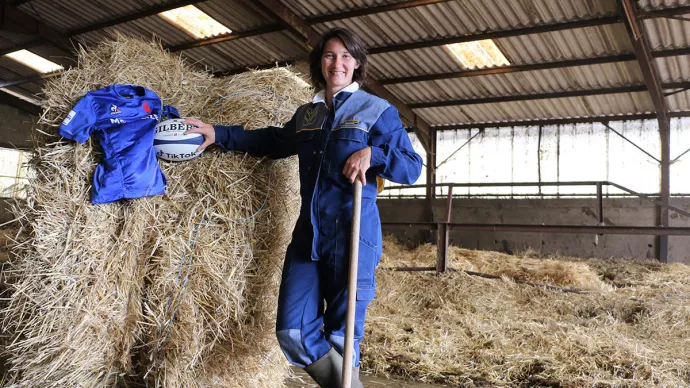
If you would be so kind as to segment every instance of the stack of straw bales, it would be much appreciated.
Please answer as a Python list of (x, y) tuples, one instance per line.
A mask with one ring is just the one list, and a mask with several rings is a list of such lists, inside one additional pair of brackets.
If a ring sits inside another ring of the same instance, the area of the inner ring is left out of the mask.
[(43, 387), (141, 385), (168, 387), (235, 386), (278, 387), (288, 372), (274, 338), (274, 310), (283, 255), (299, 208), (296, 161), (292, 159), (274, 162), (235, 153), (207, 152), (197, 159), (181, 163), (160, 162), (169, 182), (165, 195), (98, 205), (90, 204), (90, 184), (101, 148), (91, 140), (82, 145), (60, 139), (56, 128), (72, 107), (86, 92), (119, 82), (140, 85), (155, 91), (166, 104), (175, 105), (183, 116), (193, 116), (210, 123), (244, 124), (248, 129), (283, 123), (313, 93), (295, 75), (284, 69), (243, 73), (231, 79), (215, 79), (186, 65), (182, 59), (164, 52), (158, 44), (119, 36), (79, 55), (79, 65), (45, 85), (46, 105), (41, 121), (42, 133), (30, 163), (37, 174), (30, 184), (26, 206), (17, 209), (25, 235), (11, 268), (11, 298), (3, 313), (3, 324), (14, 336), (9, 351), (11, 382), (17, 385)]

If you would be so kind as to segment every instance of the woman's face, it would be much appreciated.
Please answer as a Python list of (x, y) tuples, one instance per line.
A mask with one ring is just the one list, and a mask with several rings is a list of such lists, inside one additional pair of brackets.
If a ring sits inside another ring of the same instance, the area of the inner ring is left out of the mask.
[(352, 56), (340, 39), (336, 38), (332, 38), (326, 42), (321, 60), (322, 73), (325, 80), (327, 88), (335, 92), (340, 90), (352, 83), (353, 75), (355, 69), (359, 68), (359, 64), (356, 59)]

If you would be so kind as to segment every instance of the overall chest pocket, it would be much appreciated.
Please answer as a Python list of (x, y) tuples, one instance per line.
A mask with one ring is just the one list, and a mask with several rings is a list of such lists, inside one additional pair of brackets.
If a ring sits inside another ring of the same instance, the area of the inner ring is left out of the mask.
[(368, 132), (360, 128), (340, 127), (332, 132), (328, 152), (328, 172), (332, 174), (342, 174), (345, 163), (352, 154), (368, 146)]
[(319, 137), (316, 130), (312, 130), (310, 131), (301, 131), (295, 134), (295, 144), (297, 153), (300, 172), (300, 178), (303, 178), (307, 172), (311, 170), (312, 165), (314, 162), (315, 151), (318, 149), (317, 144)]
[(316, 130), (304, 130), (295, 134), (295, 138), (296, 148), (298, 154), (301, 159), (306, 157), (312, 155), (317, 148), (316, 144), (319, 137)]

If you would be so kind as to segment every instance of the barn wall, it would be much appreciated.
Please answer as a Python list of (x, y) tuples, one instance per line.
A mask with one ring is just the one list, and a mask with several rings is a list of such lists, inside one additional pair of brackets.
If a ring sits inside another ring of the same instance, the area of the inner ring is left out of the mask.
[[(514, 252), (530, 248), (546, 253), (557, 253), (570, 256), (607, 258), (614, 257), (654, 258), (656, 253), (656, 238), (652, 236), (601, 235), (596, 243), (594, 234), (574, 234), (450, 231), (450, 243), (457, 246), (474, 249)], [(597, 203), (595, 199), (454, 199), (451, 222), (462, 223), (548, 224), (559, 225), (597, 225)], [(607, 225), (630, 226), (655, 226), (658, 218), (656, 205), (647, 201), (636, 199), (604, 199), (604, 216)], [(378, 203), (383, 222), (424, 222), (425, 199), (380, 199)], [(669, 252), (670, 261), (690, 263), (690, 237), (671, 236)], [(413, 231), (388, 231), (384, 225), (384, 233), (392, 233), (412, 247), (425, 239), (425, 233)], [(445, 215), (446, 199), (437, 199), (434, 203), (434, 218), (440, 221)], [(690, 227), (690, 219), (671, 212), (671, 226)], [(672, 199), (674, 206), (690, 212), (690, 199)]]

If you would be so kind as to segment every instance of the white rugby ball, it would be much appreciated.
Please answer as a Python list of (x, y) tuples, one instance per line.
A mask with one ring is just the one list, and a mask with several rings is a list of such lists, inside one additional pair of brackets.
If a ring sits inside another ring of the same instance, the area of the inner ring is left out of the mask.
[(183, 119), (168, 119), (157, 124), (155, 130), (153, 147), (154, 147), (157, 157), (170, 161), (184, 161), (196, 158), (204, 151), (196, 152), (196, 149), (205, 141), (203, 135), (195, 133), (185, 135), (184, 132), (195, 127), (190, 124), (185, 124)]

